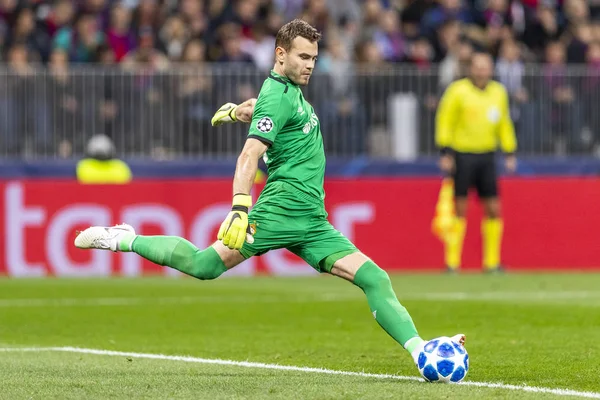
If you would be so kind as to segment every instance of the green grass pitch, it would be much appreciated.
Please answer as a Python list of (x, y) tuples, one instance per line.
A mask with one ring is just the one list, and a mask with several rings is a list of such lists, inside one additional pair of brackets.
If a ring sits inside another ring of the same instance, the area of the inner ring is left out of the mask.
[[(0, 399), (393, 399), (600, 398), (600, 274), (509, 274), (502, 276), (467, 274), (458, 276), (405, 274), (392, 276), (394, 287), (402, 303), (408, 308), (423, 338), (466, 333), (471, 366), (465, 385), (429, 384), (418, 380), (418, 373), (410, 358), (373, 320), (361, 290), (346, 282), (330, 276), (294, 278), (223, 278), (209, 283), (186, 278), (0, 280)], [(222, 360), (242, 361), (248, 364), (227, 363)], [(280, 366), (308, 367), (285, 369)]]

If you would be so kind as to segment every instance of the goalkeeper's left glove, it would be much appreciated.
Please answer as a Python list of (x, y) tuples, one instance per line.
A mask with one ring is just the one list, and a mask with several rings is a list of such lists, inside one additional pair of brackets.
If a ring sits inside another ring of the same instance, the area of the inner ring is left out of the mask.
[(248, 210), (252, 203), (252, 199), (250, 195), (242, 194), (236, 194), (233, 199), (232, 208), (227, 217), (221, 225), (218, 234), (218, 240), (222, 241), (224, 245), (231, 249), (241, 249), (246, 240), (251, 245), (254, 241), (248, 221)]
[(225, 123), (233, 123), (237, 121), (235, 114), (238, 106), (237, 104), (228, 102), (220, 107), (214, 115), (211, 120), (212, 126), (219, 126)]

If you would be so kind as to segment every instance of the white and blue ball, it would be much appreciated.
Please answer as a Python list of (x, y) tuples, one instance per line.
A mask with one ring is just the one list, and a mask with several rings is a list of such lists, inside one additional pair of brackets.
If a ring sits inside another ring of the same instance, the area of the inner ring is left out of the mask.
[(469, 367), (468, 353), (462, 344), (454, 342), (448, 337), (441, 337), (428, 341), (419, 354), (417, 360), (417, 364), (420, 374), (429, 382), (440, 382), (445, 383), (462, 381), (465, 377), (468, 371)]

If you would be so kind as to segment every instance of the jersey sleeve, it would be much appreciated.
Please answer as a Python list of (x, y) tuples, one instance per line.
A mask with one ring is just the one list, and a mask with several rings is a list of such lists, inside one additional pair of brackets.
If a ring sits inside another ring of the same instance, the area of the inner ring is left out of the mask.
[(254, 138), (259, 140), (268, 145), (272, 145), (274, 142), (278, 133), (282, 130), (291, 116), (291, 105), (289, 100), (285, 94), (282, 88), (274, 93), (269, 91), (263, 92), (258, 97), (253, 113), (252, 120), (249, 131), (248, 138)]
[(502, 104), (500, 125), (498, 135), (499, 133), (500, 147), (504, 153), (515, 153), (517, 146), (517, 142), (513, 123), (510, 114), (510, 110), (508, 94), (504, 87), (501, 87), (500, 95)]
[(451, 146), (459, 110), (459, 94), (457, 91), (457, 85), (454, 83), (449, 86), (444, 93), (440, 101), (436, 116), (435, 139), (437, 147), (444, 149)]

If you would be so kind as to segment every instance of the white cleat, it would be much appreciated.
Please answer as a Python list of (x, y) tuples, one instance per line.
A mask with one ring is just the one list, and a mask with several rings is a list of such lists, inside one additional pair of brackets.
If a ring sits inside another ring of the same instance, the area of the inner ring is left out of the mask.
[(83, 249), (98, 249), (111, 250), (115, 252), (118, 250), (119, 240), (123, 234), (131, 234), (135, 235), (135, 231), (132, 226), (125, 224), (122, 224), (111, 227), (92, 226), (79, 233), (75, 239), (74, 243), (76, 247)]
[(461, 345), (464, 346), (466, 341), (466, 335), (462, 334), (457, 334), (451, 337), (451, 339), (452, 341)]
[[(424, 340), (411, 354), (416, 365), (418, 365), (418, 359), (419, 355), (423, 350), (424, 346), (430, 341), (428, 340)], [(451, 337), (450, 336), (451, 341), (456, 343), (459, 344), (464, 347), (466, 339), (466, 335), (464, 334), (457, 334)]]

